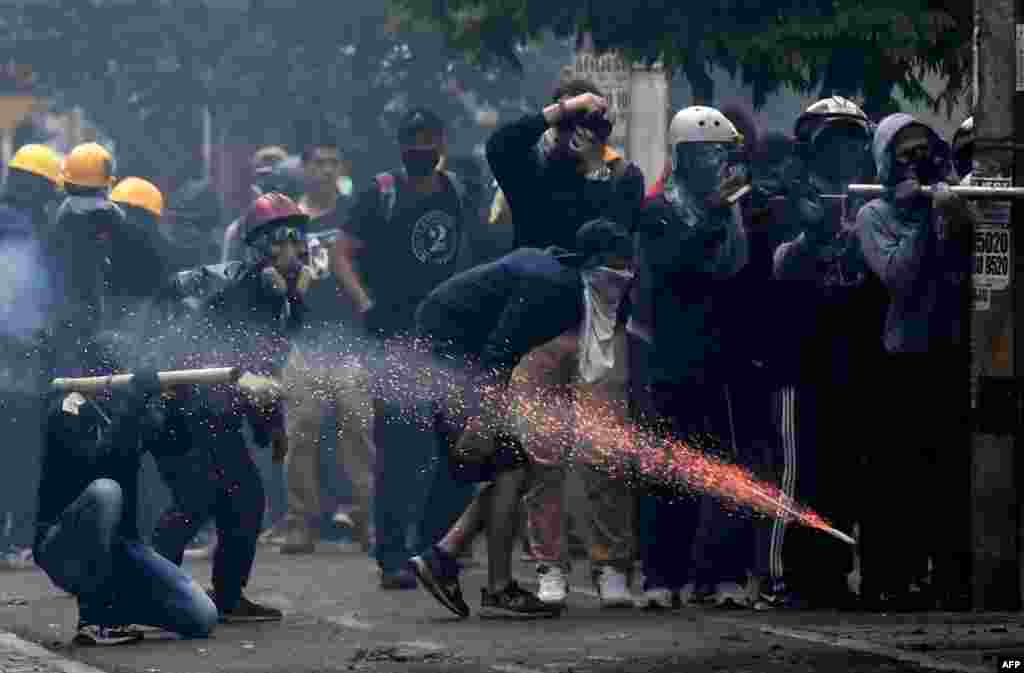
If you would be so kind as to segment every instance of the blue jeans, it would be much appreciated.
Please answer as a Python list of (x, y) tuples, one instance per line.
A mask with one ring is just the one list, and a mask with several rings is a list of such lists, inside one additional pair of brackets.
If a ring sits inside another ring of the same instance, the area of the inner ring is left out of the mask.
[(217, 623), (218, 615), (215, 605), (198, 584), (176, 566), (140, 542), (123, 539), (116, 534), (123, 510), (123, 494), (118, 482), (108, 479), (97, 479), (64, 511), (59, 521), (50, 527), (34, 551), (36, 562), (57, 586), (78, 598), (80, 619), (87, 623), (108, 626), (130, 624), (153, 626), (190, 638), (208, 637)]
[(415, 526), (418, 539), (415, 547), (422, 549), (438, 541), (467, 506), (474, 492), (473, 484), (458, 484), (451, 477), (445, 453), (440, 451), (431, 419), (433, 410), (429, 403), (422, 404), (414, 414), (409, 411), (403, 413), (397, 404), (381, 400), (375, 400), (374, 440), (378, 450), (375, 474), (375, 495), (373, 503), (376, 534), (375, 556), (382, 571), (390, 574), (404, 568), (413, 552), (407, 543), (410, 527)]

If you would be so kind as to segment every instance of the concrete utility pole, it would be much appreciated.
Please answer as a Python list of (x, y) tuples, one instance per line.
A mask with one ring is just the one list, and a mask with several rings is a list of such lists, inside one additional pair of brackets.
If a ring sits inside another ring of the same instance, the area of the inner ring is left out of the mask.
[[(972, 441), (972, 494), (973, 602), (976, 610), (1018, 610), (1021, 604), (1018, 541), (1019, 504), (1016, 491), (1015, 434), (1019, 426), (1018, 388), (1015, 375), (1014, 340), (1015, 276), (1011, 262), (1002, 273), (1009, 275), (983, 292), (988, 309), (973, 311), (971, 325), (973, 370), (978, 373), (976, 421)], [(1014, 171), (1014, 154), (1011, 146), (1014, 130), (1014, 98), (1011, 87), (1016, 81), (1015, 4), (1021, 0), (975, 0), (974, 81), (976, 147), (973, 176), (990, 184), (1010, 184)], [(985, 202), (977, 204), (982, 217), (978, 228), (1000, 235), (1009, 245), (1009, 260), (1016, 260), (1007, 207)], [(976, 272), (974, 296), (979, 292), (979, 278)], [(1019, 213), (1021, 206), (1012, 207)]]

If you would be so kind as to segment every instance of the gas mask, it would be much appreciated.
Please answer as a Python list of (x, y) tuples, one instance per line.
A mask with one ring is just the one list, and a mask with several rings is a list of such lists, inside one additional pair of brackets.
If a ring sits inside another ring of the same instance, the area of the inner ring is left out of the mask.
[(932, 185), (942, 180), (943, 175), (941, 158), (934, 155), (929, 147), (921, 146), (915, 148), (911, 151), (900, 156), (894, 157), (893, 166), (893, 178), (895, 183), (913, 179), (924, 185)]
[(401, 154), (402, 162), (408, 175), (414, 178), (420, 178), (429, 176), (435, 171), (436, 167), (440, 160), (440, 153), (438, 149), (434, 148), (425, 149), (421, 148), (409, 148), (403, 150)]
[(831, 134), (815, 146), (814, 172), (824, 181), (828, 183), (830, 193), (838, 194), (844, 192), (846, 186), (859, 180), (864, 172), (867, 157), (865, 139), (843, 134)]
[(584, 322), (579, 341), (580, 378), (586, 383), (593, 383), (599, 380), (613, 368), (615, 363), (614, 336), (619, 309), (628, 292), (635, 275), (633, 271), (616, 269), (605, 266), (599, 266), (582, 272), (584, 291)]
[(673, 167), (673, 175), (678, 185), (682, 186), (692, 195), (699, 198), (706, 197), (719, 188), (720, 183), (728, 176), (732, 165), (730, 148), (721, 143), (679, 143), (673, 149), (672, 161)]

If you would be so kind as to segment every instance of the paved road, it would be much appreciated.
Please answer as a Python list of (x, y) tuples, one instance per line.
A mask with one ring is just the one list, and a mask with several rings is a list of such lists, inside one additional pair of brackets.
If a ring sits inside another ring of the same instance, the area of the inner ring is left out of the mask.
[[(211, 640), (181, 641), (159, 632), (148, 634), (144, 643), (116, 648), (79, 648), (69, 645), (78, 618), (73, 600), (54, 588), (42, 573), (36, 570), (0, 573), (0, 628), (42, 645), (67, 658), (109, 673), (324, 673), (338, 671), (386, 671), (530, 673), (577, 673), (713, 671), (724, 673), (780, 673), (791, 671), (834, 671), (893, 673), (917, 669), (913, 658), (942, 670), (942, 662), (905, 646), (908, 660), (892, 660), (893, 650), (865, 648), (866, 639), (836, 647), (835, 637), (859, 638), (872, 629), (887, 635), (906, 623), (886, 624), (884, 617), (865, 621), (831, 615), (776, 615), (690, 610), (669, 614), (601, 610), (582, 578), (586, 564), (580, 564), (568, 612), (563, 618), (533, 621), (456, 620), (422, 591), (382, 592), (377, 588), (375, 568), (364, 554), (331, 547), (308, 557), (284, 557), (270, 549), (261, 549), (248, 595), (282, 608), (287, 616), (282, 624), (222, 625)], [(39, 654), (8, 648), (0, 636), (0, 672), (34, 671), (71, 673), (74, 669), (40, 660)], [(476, 608), (484, 571), (471, 568), (464, 583), (472, 607)], [(997, 636), (1024, 643), (1024, 631), (1004, 617)], [(209, 562), (189, 562), (189, 570), (204, 584), (209, 580)], [(995, 670), (977, 660), (945, 669), (961, 671)], [(529, 568), (520, 565), (519, 574), (529, 578)]]

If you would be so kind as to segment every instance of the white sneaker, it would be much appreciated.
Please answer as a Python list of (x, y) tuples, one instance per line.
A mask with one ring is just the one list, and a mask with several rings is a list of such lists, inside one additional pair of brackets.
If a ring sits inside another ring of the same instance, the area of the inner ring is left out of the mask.
[(632, 608), (634, 604), (634, 599), (629, 587), (629, 579), (627, 575), (618, 569), (606, 565), (599, 569), (597, 575), (597, 588), (602, 608)]
[(636, 605), (642, 609), (659, 610), (664, 610), (671, 609), (673, 604), (672, 595), (672, 591), (667, 588), (653, 588), (645, 590)]
[(558, 605), (564, 604), (567, 599), (568, 585), (566, 574), (561, 567), (546, 565), (542, 565), (537, 568), (539, 587), (537, 596), (540, 601), (547, 604)]

